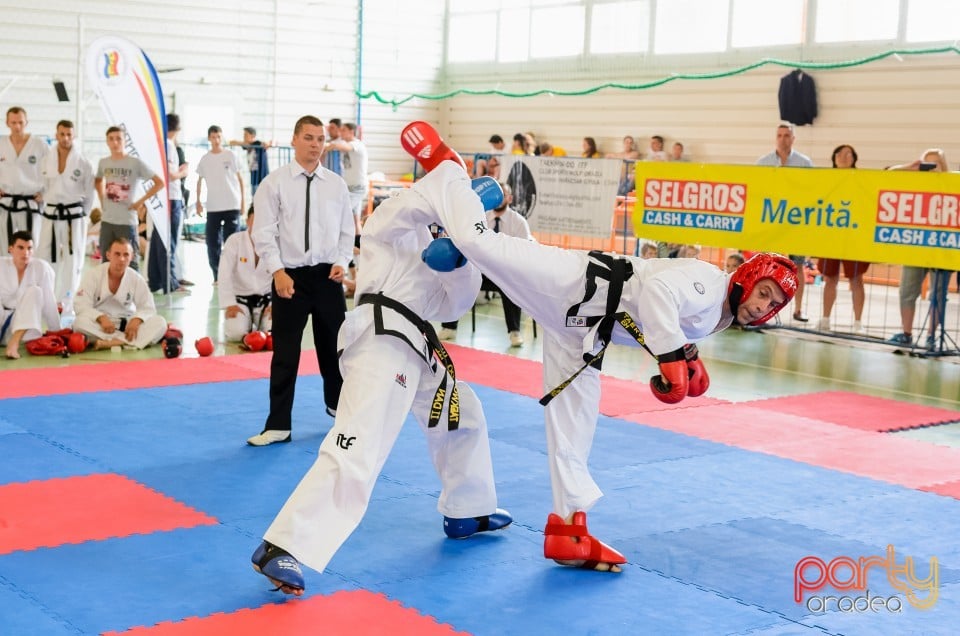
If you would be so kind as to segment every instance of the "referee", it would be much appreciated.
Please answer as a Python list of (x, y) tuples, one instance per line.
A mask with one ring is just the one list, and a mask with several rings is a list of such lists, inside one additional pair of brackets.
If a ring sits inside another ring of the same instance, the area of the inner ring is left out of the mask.
[(354, 240), (354, 220), (347, 187), (343, 178), (319, 165), (325, 142), (323, 122), (314, 116), (303, 116), (296, 122), (292, 142), (294, 161), (269, 174), (261, 183), (254, 197), (255, 216), (252, 237), (256, 251), (273, 276), (273, 351), (270, 376), (270, 411), (263, 431), (247, 440), (250, 445), (262, 446), (291, 440), (291, 416), (303, 334), (308, 317), (312, 318), (313, 334), (320, 371), (323, 378), (326, 413), (335, 416), (342, 383), (337, 354), (337, 333), (345, 317), (346, 305), (342, 284), (345, 269), (352, 256)]

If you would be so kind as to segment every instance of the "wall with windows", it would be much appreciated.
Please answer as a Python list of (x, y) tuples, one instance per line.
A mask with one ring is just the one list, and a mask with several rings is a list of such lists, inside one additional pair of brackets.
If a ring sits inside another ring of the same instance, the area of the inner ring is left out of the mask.
[[(448, 59), (445, 90), (467, 89), (526, 93), (541, 89), (578, 92), (607, 83), (641, 84), (670, 78), (674, 74), (721, 74), (769, 58), (829, 63), (861, 59), (887, 50), (953, 47), (960, 20), (960, 3), (943, 0), (669, 0), (508, 0), (479, 3), (450, 0)], [(578, 97), (549, 95), (527, 98), (461, 95), (445, 101), (442, 121), (453, 144), (482, 151), (490, 134), (497, 133), (509, 140), (515, 132), (534, 131), (538, 137), (579, 155), (583, 136), (595, 136), (602, 151), (619, 151), (623, 134), (636, 136), (642, 151), (653, 133), (683, 142), (694, 161), (748, 163), (772, 149), (779, 116), (777, 97), (780, 78), (793, 69), (768, 64), (745, 73), (717, 79), (677, 79), (646, 90), (606, 89)], [(960, 55), (954, 52), (930, 55), (898, 55), (857, 67), (808, 71), (818, 84), (820, 114), (814, 126), (798, 127), (795, 148), (811, 156), (817, 165), (829, 165), (831, 150), (841, 142), (856, 146), (862, 167), (879, 167), (913, 160), (928, 146), (944, 147), (952, 168), (960, 163), (960, 128), (955, 126), (956, 104), (960, 98)], [(471, 35), (465, 24), (485, 25)]]
[[(410, 163), (397, 144), (397, 132), (409, 118), (437, 119), (439, 105), (432, 102), (412, 103), (399, 112), (370, 99), (360, 103), (354, 92), (358, 87), (358, 63), (363, 65), (361, 88), (372, 85), (390, 98), (396, 93), (437, 91), (443, 60), (444, 2), (409, 3), (398, 0), (364, 0), (362, 28), (363, 57), (358, 57), (359, 0), (168, 0), (162, 3), (142, 0), (51, 0), (30, 4), (0, 0), (0, 113), (15, 104), (27, 108), (31, 133), (52, 137), (57, 120), (67, 118), (78, 124), (86, 154), (95, 160), (108, 153), (102, 137), (107, 124), (79, 64), (90, 42), (104, 34), (124, 35), (145, 50), (159, 71), (167, 108), (182, 115), (183, 143), (205, 143), (207, 126), (220, 124), (227, 139), (239, 139), (244, 125), (256, 127), (260, 138), (288, 144), (296, 118), (304, 114), (356, 122), (359, 112), (364, 138), (370, 147), (371, 169), (396, 175), (409, 170)], [(64, 82), (71, 102), (58, 103), (52, 84), (54, 78)]]

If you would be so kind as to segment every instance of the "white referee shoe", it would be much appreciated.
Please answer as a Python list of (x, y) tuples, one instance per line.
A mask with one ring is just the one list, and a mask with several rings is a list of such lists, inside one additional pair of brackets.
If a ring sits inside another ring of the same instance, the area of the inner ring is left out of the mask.
[(438, 333), (439, 340), (444, 341), (450, 341), (456, 338), (457, 331), (454, 329), (446, 328), (442, 328)]
[(291, 441), (292, 437), (291, 431), (273, 430), (265, 430), (259, 434), (246, 439), (248, 444), (254, 446), (265, 446), (276, 443), (286, 443)]
[(509, 336), (511, 347), (518, 347), (524, 345), (524, 340), (519, 331), (509, 331)]

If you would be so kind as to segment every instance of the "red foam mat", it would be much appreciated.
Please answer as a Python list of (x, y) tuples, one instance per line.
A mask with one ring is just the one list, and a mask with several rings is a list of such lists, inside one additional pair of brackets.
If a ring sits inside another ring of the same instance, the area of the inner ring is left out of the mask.
[(960, 421), (960, 411), (927, 406), (841, 391), (831, 391), (760, 400), (744, 403), (762, 409), (806, 417), (866, 431), (887, 432)]
[[(542, 375), (542, 366), (540, 362), (454, 345), (445, 345), (453, 359), (459, 379), (475, 382), (493, 388), (539, 399), (544, 395)], [(689, 398), (678, 404), (673, 405), (662, 403), (651, 394), (645, 383), (609, 377), (604, 375), (601, 379), (602, 390), (600, 411), (605, 415), (617, 417), (629, 413), (680, 409), (727, 403), (725, 401), (707, 397)]]
[[(213, 357), (117, 361), (89, 364), (78, 364), (62, 367), (43, 367), (0, 372), (0, 399), (158, 387), (269, 378), (271, 352), (245, 353)], [(302, 376), (320, 373), (314, 350), (306, 350), (301, 357), (299, 371)]]
[(741, 448), (909, 487), (927, 489), (933, 485), (960, 480), (960, 449), (945, 447), (903, 437), (858, 430), (796, 415), (763, 409), (753, 403), (711, 406), (702, 408), (628, 415), (623, 419)]
[(355, 591), (340, 591), (328, 596), (315, 596), (305, 599), (265, 605), (254, 609), (243, 609), (232, 613), (188, 618), (181, 621), (160, 623), (150, 627), (135, 627), (122, 632), (107, 632), (104, 636), (209, 636), (213, 634), (228, 634), (232, 636), (260, 636), (278, 634), (289, 636), (324, 634), (349, 634), (353, 636), (379, 636), (383, 634), (394, 636), (447, 636), (466, 633), (456, 631), (452, 626), (441, 623), (382, 595), (363, 590)]
[(217, 520), (116, 473), (91, 475), (0, 485), (0, 554), (131, 535), (216, 524)]

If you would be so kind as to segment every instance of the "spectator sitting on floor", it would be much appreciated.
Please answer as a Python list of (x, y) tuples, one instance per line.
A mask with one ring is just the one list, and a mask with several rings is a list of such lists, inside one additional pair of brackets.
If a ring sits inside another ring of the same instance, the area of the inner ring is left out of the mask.
[(129, 266), (133, 257), (133, 249), (128, 237), (113, 238), (106, 255), (107, 262), (87, 270), (83, 275), (75, 304), (77, 315), (72, 329), (86, 335), (94, 344), (95, 350), (120, 346), (143, 349), (160, 341), (167, 328), (167, 321), (157, 313), (152, 294), (143, 277)]

